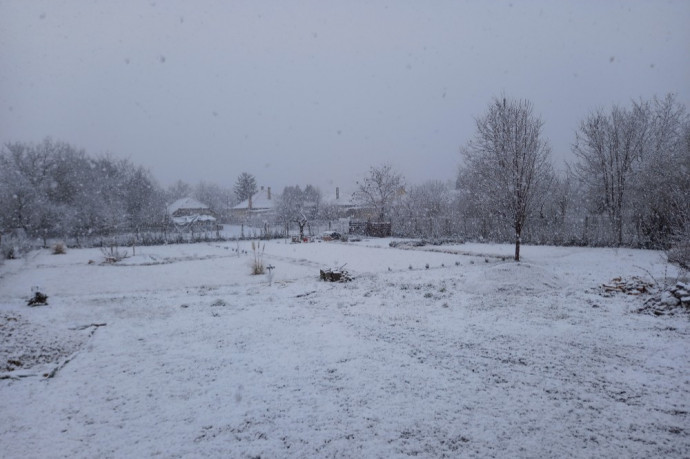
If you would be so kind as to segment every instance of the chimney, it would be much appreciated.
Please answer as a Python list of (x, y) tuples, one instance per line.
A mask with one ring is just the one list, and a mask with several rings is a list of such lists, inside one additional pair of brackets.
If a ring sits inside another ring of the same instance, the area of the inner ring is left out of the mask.
[(336, 187), (336, 200), (339, 200), (339, 187)]
[(252, 210), (252, 197), (250, 194), (248, 201), (248, 209), (251, 210)]
[(271, 186), (267, 187), (267, 199), (270, 200), (271, 200), (271, 187), (269, 187)]

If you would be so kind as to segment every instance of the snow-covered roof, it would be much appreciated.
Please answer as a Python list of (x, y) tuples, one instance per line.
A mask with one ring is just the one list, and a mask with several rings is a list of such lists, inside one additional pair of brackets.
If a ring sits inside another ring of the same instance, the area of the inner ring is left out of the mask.
[[(275, 201), (273, 196), (271, 195), (270, 188), (259, 191), (252, 196), (252, 201), (251, 210), (258, 210), (273, 209), (275, 206)], [(245, 200), (232, 208), (235, 210), (245, 210), (249, 209), (249, 200)]]
[(168, 213), (172, 214), (178, 210), (183, 209), (209, 209), (209, 207), (196, 199), (189, 197), (179, 199), (173, 203), (168, 206)]
[(358, 205), (359, 203), (353, 199), (353, 192), (344, 190), (339, 188), (335, 188), (322, 192), (322, 196), (321, 205), (333, 205), (345, 207), (353, 207)]

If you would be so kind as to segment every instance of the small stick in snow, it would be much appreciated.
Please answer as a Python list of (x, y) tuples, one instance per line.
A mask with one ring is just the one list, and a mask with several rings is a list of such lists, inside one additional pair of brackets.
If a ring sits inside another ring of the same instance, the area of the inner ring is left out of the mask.
[(92, 327), (98, 328), (99, 327), (105, 326), (108, 324), (104, 323), (91, 323), (91, 324), (72, 327), (71, 326), (70, 330), (83, 330)]

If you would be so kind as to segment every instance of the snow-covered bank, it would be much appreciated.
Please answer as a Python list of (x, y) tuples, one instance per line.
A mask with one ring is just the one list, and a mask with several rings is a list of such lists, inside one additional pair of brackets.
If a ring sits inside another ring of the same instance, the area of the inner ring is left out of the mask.
[[(511, 255), (511, 246), (471, 244), (405, 250), (389, 248), (387, 239), (354, 243), (289, 244), (284, 241), (266, 241), (264, 261), (276, 266), (271, 286), (265, 276), (249, 276), (251, 249), (249, 242), (137, 248), (137, 255), (114, 265), (103, 265), (98, 250), (72, 250), (60, 257), (44, 252), (0, 266), (0, 314), (4, 358), (21, 361), (20, 350), (42, 351), (27, 344), (46, 340), (72, 359), (51, 378), (37, 376), (0, 380), (0, 439), (5, 457), (389, 457), (535, 457), (684, 457), (690, 454), (688, 418), (690, 411), (690, 325), (687, 316), (655, 317), (633, 313), (644, 298), (624, 295), (601, 297), (595, 288), (616, 276), (671, 275), (658, 252), (632, 250), (524, 247), (522, 264), (501, 260)], [(318, 281), (319, 267), (344, 266), (356, 277), (352, 283), (335, 284)], [(49, 295), (49, 306), (30, 308), (24, 304), (34, 285)], [(79, 327), (106, 323), (96, 329)]]

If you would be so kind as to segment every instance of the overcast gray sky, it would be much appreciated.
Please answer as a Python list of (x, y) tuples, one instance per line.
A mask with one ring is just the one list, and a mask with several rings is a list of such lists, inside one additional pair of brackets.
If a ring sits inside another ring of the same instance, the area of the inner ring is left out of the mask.
[(242, 170), (255, 174), (259, 183), (280, 190), (286, 185), (312, 183), (324, 189), (337, 186), (348, 188), (373, 165), (390, 162), (412, 182), (453, 179), (460, 159), (459, 149), (474, 133), (474, 117), (481, 115), (494, 95), (530, 99), (545, 122), (544, 134), (550, 139), (556, 165), (569, 157), (576, 126), (592, 109), (673, 92), (690, 107), (690, 1), (352, 1), (154, 1), (0, 0), (0, 141), (40, 142), (45, 136), (71, 143), (93, 155), (109, 153), (148, 167), (164, 186), (179, 178), (194, 184), (202, 179), (230, 187)]

